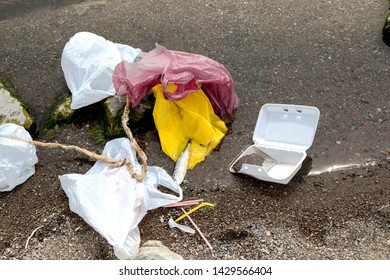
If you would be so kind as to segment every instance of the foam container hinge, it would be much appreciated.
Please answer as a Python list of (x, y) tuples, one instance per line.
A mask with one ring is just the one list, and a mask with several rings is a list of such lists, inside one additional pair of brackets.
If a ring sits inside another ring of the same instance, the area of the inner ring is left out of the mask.
[(281, 104), (273, 104), (269, 103), (263, 105), (260, 110), (253, 136), (253, 140), (254, 144), (250, 146), (237, 156), (232, 162), (229, 167), (230, 172), (235, 173), (242, 173), (261, 180), (283, 184), (288, 184), (301, 167), (303, 162), (307, 156), (306, 151), (311, 147), (316, 132), (320, 114), (318, 108), (309, 106)]

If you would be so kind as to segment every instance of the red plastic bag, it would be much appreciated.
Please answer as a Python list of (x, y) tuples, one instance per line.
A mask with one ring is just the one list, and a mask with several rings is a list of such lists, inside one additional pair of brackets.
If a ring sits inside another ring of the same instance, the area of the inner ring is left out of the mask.
[[(117, 95), (127, 94), (131, 101), (133, 107), (136, 107), (149, 90), (158, 83), (161, 82), (163, 86), (165, 98), (172, 100), (179, 100), (184, 98), (189, 94), (198, 89), (198, 85), (201, 85), (203, 90), (209, 99), (216, 114), (226, 122), (232, 121), (233, 111), (239, 107), (239, 99), (235, 92), (233, 80), (230, 74), (223, 65), (209, 58), (202, 55), (170, 50), (156, 43), (156, 48), (150, 52), (143, 54), (141, 61), (131, 63), (124, 61), (118, 64), (115, 68), (113, 76), (113, 82)], [(165, 87), (169, 84), (175, 84), (179, 88), (173, 93), (168, 93)]]

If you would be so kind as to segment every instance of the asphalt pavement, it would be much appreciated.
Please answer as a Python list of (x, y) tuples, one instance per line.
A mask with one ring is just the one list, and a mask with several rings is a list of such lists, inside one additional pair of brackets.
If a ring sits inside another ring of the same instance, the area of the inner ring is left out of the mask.
[[(320, 111), (320, 119), (314, 141), (307, 154), (313, 159), (314, 173), (355, 164), (371, 164), (390, 155), (390, 100), (389, 96), (390, 48), (383, 43), (381, 33), (389, 6), (388, 0), (283, 1), (279, 0), (249, 1), (129, 1), (114, 0), (110, 1), (62, 1), (64, 5), (44, 6), (14, 14), (0, 21), (0, 74), (16, 86), (18, 96), (30, 109), (41, 127), (50, 106), (66, 87), (60, 63), (63, 46), (78, 31), (90, 31), (112, 41), (149, 51), (158, 43), (170, 49), (202, 54), (224, 64), (233, 77), (240, 103), (232, 129), (223, 145), (227, 162), (253, 142), (252, 136), (260, 108), (266, 103), (278, 103), (316, 106)], [(0, 1), (4, 8), (7, 1)]]

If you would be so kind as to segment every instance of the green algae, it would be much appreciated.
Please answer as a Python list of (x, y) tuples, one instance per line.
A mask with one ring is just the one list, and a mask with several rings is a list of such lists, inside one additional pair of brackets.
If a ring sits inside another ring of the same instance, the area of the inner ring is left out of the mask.
[[(44, 131), (45, 137), (50, 138), (57, 134), (62, 127), (71, 125), (77, 127), (81, 127), (87, 124), (91, 132), (92, 138), (99, 143), (104, 143), (112, 139), (120, 137), (126, 137), (122, 124), (121, 118), (124, 110), (125, 102), (118, 102), (118, 97), (111, 97), (96, 103), (73, 111), (70, 107), (72, 101), (70, 92), (61, 92), (58, 99), (50, 108), (44, 123)], [(151, 129), (154, 125), (152, 113), (154, 105), (154, 97), (149, 96), (143, 100), (139, 106), (130, 110), (128, 127), (133, 131), (143, 132)], [(115, 109), (109, 103), (113, 101), (117, 102)]]

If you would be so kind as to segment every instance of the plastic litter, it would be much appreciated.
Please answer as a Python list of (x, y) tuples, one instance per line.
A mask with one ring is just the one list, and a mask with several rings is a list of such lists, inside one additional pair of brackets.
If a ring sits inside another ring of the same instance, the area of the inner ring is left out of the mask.
[[(239, 100), (236, 94), (232, 77), (223, 65), (202, 55), (170, 50), (156, 43), (156, 48), (150, 52), (142, 54), (142, 58), (138, 61), (130, 63), (126, 61), (119, 63), (115, 68), (113, 76), (113, 83), (118, 95), (127, 95), (134, 109), (151, 88), (156, 99), (153, 114), (155, 125), (157, 129), (162, 149), (172, 160), (176, 162), (175, 175), (174, 177), (180, 184), (184, 178), (187, 169), (192, 169), (200, 162), (221, 142), (227, 131), (226, 123), (233, 121), (233, 111), (239, 107)], [(185, 169), (185, 160), (177, 161), (181, 155), (184, 160), (187, 156), (185, 148), (190, 141), (188, 165)]]
[(187, 172), (190, 154), (190, 150), (191, 142), (188, 142), (186, 147), (181, 154), (177, 160), (173, 174), (173, 179), (179, 184), (181, 184), (183, 181), (185, 177)]
[[(161, 146), (164, 153), (176, 162), (186, 147), (188, 142), (191, 141), (188, 164), (188, 169), (193, 169), (196, 164), (204, 160), (207, 155), (218, 145), (225, 135), (227, 128), (225, 124), (214, 112), (209, 100), (200, 88), (193, 92), (183, 99), (179, 100), (169, 100), (164, 98), (161, 84), (157, 84), (152, 90), (156, 98), (153, 114), (155, 125), (158, 131)], [(167, 87), (169, 91), (174, 91), (176, 86), (172, 85)]]
[[(207, 57), (201, 55), (177, 51), (170, 50), (156, 43), (156, 48), (148, 53), (143, 54), (141, 60), (134, 62), (123, 61), (116, 66), (113, 76), (113, 82), (118, 96), (119, 95), (127, 94), (131, 101), (133, 107), (136, 107), (149, 90), (157, 84), (162, 83), (165, 98), (172, 100), (180, 100), (199, 89), (199, 84), (209, 99), (216, 114), (226, 122), (231, 122), (233, 118), (233, 111), (239, 107), (239, 100), (235, 92), (233, 80), (230, 74), (223, 65)], [(177, 85), (176, 91), (168, 93), (167, 88), (169, 84), (173, 84)]]
[(191, 200), (183, 201), (175, 203), (173, 203), (163, 206), (166, 208), (179, 207), (190, 206), (197, 205), (202, 202), (203, 202), (203, 199), (198, 199), (196, 200)]
[(246, 174), (258, 179), (287, 185), (301, 167), (303, 162), (307, 155), (306, 151), (312, 144), (318, 124), (320, 113), (316, 107), (298, 105), (278, 104), (264, 104), (260, 111), (253, 136), (254, 145), (247, 148), (234, 159), (229, 168), (230, 172)]
[(38, 161), (36, 154), (36, 147), (30, 144), (8, 138), (6, 137), (17, 137), (30, 142), (32, 138), (28, 132), (21, 126), (11, 123), (7, 123), (0, 125), (0, 191), (11, 191), (17, 186), (23, 183), (35, 173), (35, 165)]
[[(211, 251), (212, 249), (213, 251), (213, 247), (212, 246), (206, 237), (197, 225), (189, 215), (187, 217), (196, 230), (205, 242)], [(184, 212), (184, 214), (186, 214), (186, 210), (185, 212), (184, 208), (181, 208), (182, 212)]]
[[(140, 242), (140, 234), (138, 225), (149, 209), (150, 210), (177, 202), (182, 200), (182, 189), (165, 170), (159, 167), (147, 167), (146, 176), (142, 182), (137, 182), (129, 173), (126, 166), (111, 169), (108, 164), (98, 160), (93, 167), (85, 174), (68, 174), (60, 176), (61, 185), (69, 199), (70, 209), (82, 217), (85, 221), (105, 238), (113, 246), (115, 255), (120, 259), (128, 259), (137, 254)], [(126, 158), (132, 163), (135, 169), (139, 174), (141, 167), (137, 160), (135, 152), (127, 138), (119, 138), (107, 142), (102, 154), (113, 159), (122, 160)], [(174, 191), (177, 195), (165, 193), (159, 190), (158, 185)]]
[(168, 224), (171, 229), (173, 228), (177, 228), (182, 231), (187, 233), (194, 234), (195, 232), (195, 230), (187, 226), (183, 225), (181, 225), (177, 223), (171, 218), (170, 218), (168, 222)]
[(189, 211), (179, 217), (175, 220), (174, 220), (176, 223), (183, 219), (189, 215), (193, 213), (199, 209), (206, 206), (214, 207), (215, 205), (210, 203), (204, 202), (202, 203), (197, 206), (193, 208)]
[(112, 78), (115, 66), (122, 61), (132, 62), (137, 59), (141, 55), (142, 51), (123, 44), (113, 43), (98, 35), (88, 32), (78, 32), (67, 42), (63, 50), (61, 61), (61, 65), (67, 85), (72, 94), (71, 109), (77, 109), (97, 102), (115, 94), (114, 86), (112, 82)]
[(167, 206), (164, 207), (181, 207), (181, 209), (184, 214), (175, 220), (171, 218), (169, 219), (168, 224), (170, 228), (177, 228), (184, 232), (191, 233), (191, 234), (195, 233), (195, 230), (189, 227), (177, 223), (184, 218), (188, 218), (191, 223), (202, 238), (205, 242), (211, 251), (213, 251), (213, 247), (212, 246), (206, 237), (197, 225), (190, 216), (190, 214), (205, 206), (209, 206), (213, 207), (216, 205), (206, 202), (201, 204), (192, 209), (188, 212), (187, 213), (183, 207), (184, 206), (188, 206), (196, 204), (204, 200), (192, 200), (188, 201), (184, 201), (167, 205)]

